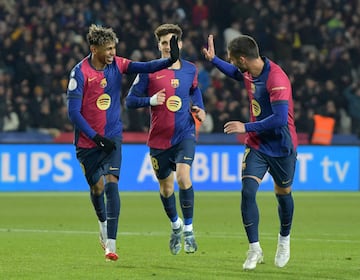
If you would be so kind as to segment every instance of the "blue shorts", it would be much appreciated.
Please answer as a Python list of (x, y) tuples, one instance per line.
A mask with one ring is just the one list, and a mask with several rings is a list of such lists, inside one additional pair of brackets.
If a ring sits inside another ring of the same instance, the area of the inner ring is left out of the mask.
[(121, 137), (115, 137), (110, 139), (115, 142), (116, 148), (108, 155), (97, 147), (88, 149), (80, 148), (76, 148), (76, 155), (88, 183), (90, 187), (94, 185), (99, 181), (100, 177), (104, 175), (111, 174), (119, 178), (122, 158), (121, 143)]
[(255, 176), (262, 179), (268, 170), (271, 175), (275, 183), (280, 187), (284, 188), (288, 187), (292, 185), (295, 171), (297, 152), (292, 152), (289, 156), (283, 157), (272, 157), (264, 154), (254, 149), (247, 146), (244, 155), (242, 165), (242, 176), (250, 175), (251, 176)]
[(168, 177), (172, 171), (176, 171), (176, 163), (185, 163), (191, 166), (195, 155), (195, 144), (196, 144), (194, 139), (186, 139), (181, 142), (173, 146), (168, 149), (164, 150), (150, 148), (150, 155), (153, 169), (158, 179), (164, 179)]

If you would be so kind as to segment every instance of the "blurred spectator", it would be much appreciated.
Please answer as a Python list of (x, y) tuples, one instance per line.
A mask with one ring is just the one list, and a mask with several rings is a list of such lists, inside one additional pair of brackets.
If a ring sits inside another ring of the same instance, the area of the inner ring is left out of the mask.
[(18, 131), (19, 125), (19, 118), (17, 112), (16, 112), (11, 104), (8, 104), (6, 108), (6, 112), (4, 117), (3, 120), (3, 129), (1, 129), (5, 132), (16, 131)]
[(225, 28), (223, 32), (224, 42), (224, 48), (226, 52), (227, 48), (227, 47), (230, 41), (235, 38), (242, 34), (240, 31), (241, 29), (241, 24), (239, 20), (234, 20), (229, 27)]
[(32, 118), (29, 112), (27, 104), (28, 103), (22, 102), (19, 105), (18, 111), (19, 121), (19, 125), (18, 130), (21, 132), (26, 132), (31, 130), (32, 124)]
[(196, 28), (200, 25), (203, 20), (208, 20), (209, 12), (208, 6), (204, 3), (204, 0), (196, 0), (196, 4), (192, 7), (192, 25), (195, 29)]
[(0, 131), (2, 131), (4, 126), (4, 119), (7, 114), (7, 105), (5, 93), (5, 87), (2, 85), (0, 85)]
[(351, 132), (356, 135), (360, 140), (360, 83), (355, 84), (354, 82), (354, 84), (348, 87), (344, 90), (344, 94), (347, 100), (347, 105), (349, 114), (351, 118)]
[(207, 69), (205, 69), (203, 62), (199, 60), (197, 60), (195, 64), (196, 64), (198, 71), (198, 78), (199, 88), (200, 88), (202, 93), (205, 93), (210, 85), (211, 81), (210, 74)]

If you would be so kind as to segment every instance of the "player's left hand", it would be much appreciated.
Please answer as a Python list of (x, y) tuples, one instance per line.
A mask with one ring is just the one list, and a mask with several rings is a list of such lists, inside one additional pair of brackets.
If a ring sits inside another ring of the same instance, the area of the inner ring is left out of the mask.
[(225, 122), (224, 129), (224, 133), (228, 134), (239, 133), (244, 133), (246, 132), (245, 128), (245, 124), (239, 121), (230, 121), (226, 123)]
[(180, 53), (178, 43), (178, 37), (174, 35), (173, 35), (170, 40), (170, 61), (173, 63), (175, 63), (179, 58)]
[(207, 60), (210, 61), (212, 61), (214, 59), (215, 55), (215, 51), (214, 44), (213, 36), (212, 34), (208, 36), (208, 44), (207, 48), (203, 48), (202, 51), (202, 52)]
[(195, 117), (201, 122), (203, 122), (205, 120), (206, 116), (206, 114), (204, 110), (199, 107), (194, 105), (194, 106), (191, 107), (191, 111), (194, 112), (195, 112)]

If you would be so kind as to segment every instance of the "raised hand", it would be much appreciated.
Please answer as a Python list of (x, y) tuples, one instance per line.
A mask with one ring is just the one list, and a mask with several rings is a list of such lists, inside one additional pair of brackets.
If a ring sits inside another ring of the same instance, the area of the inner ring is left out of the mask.
[(215, 51), (213, 39), (213, 35), (209, 35), (208, 38), (208, 47), (203, 49), (202, 51), (206, 59), (210, 61), (215, 57)]
[(170, 61), (173, 63), (175, 63), (179, 58), (180, 53), (178, 43), (178, 37), (177, 37), (174, 35), (173, 35), (170, 40)]

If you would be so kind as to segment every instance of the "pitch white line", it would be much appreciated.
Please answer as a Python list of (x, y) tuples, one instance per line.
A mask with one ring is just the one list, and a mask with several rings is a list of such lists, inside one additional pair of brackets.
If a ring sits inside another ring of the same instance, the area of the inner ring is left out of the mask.
[[(84, 231), (62, 230), (24, 229), (4, 228), (0, 228), (0, 233), (33, 233), (56, 234), (72, 234), (76, 235), (79, 234), (83, 234), (94, 235), (99, 233), (96, 231)], [(299, 237), (295, 238), (292, 238), (293, 242), (295, 240), (310, 242), (325, 243), (360, 243), (360, 240), (353, 240), (345, 239), (343, 235), (341, 239), (336, 239), (314, 238), (303, 238)], [(223, 239), (224, 238), (229, 238), (238, 239), (243, 238), (243, 233), (239, 233), (239, 235), (233, 234), (226, 234), (219, 232), (205, 233), (201, 233), (197, 232), (196, 236), (200, 237), (215, 238)], [(168, 232), (123, 232), (119, 231), (117, 235), (130, 236), (168, 236)], [(275, 235), (269, 233), (267, 234), (262, 233), (262, 239), (273, 240), (278, 238), (273, 236)], [(328, 234), (324, 234), (324, 238), (325, 236)], [(342, 235), (336, 235), (340, 237)]]

